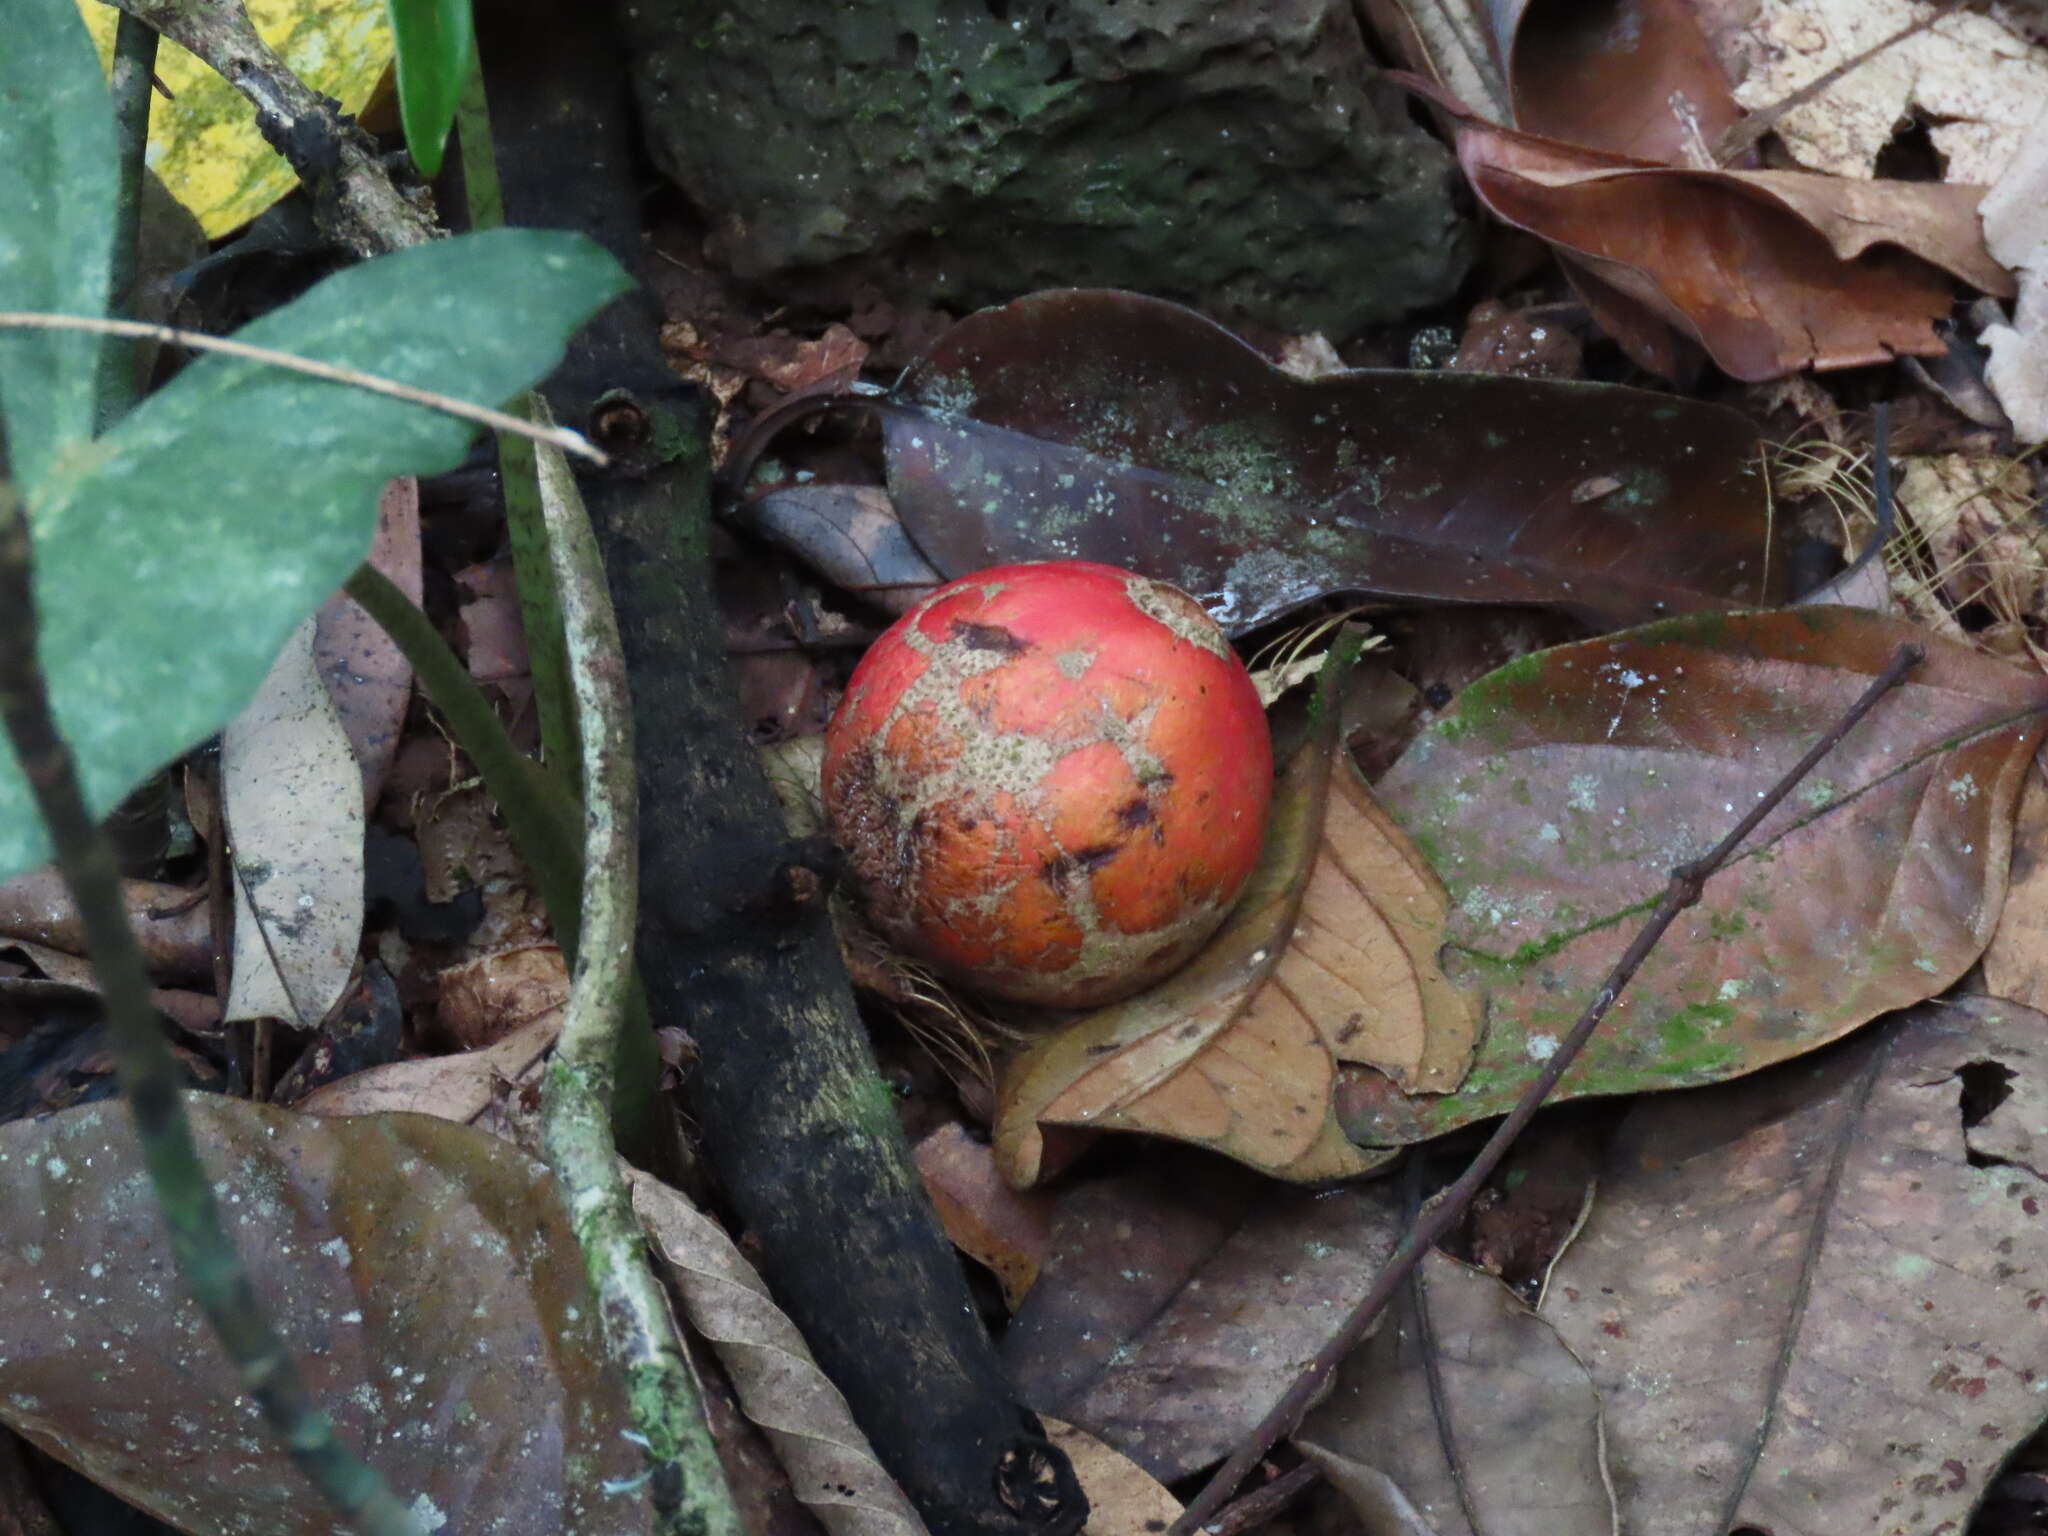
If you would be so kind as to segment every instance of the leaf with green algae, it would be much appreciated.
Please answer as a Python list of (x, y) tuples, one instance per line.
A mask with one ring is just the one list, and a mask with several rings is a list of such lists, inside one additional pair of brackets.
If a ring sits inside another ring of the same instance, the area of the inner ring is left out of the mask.
[(1752, 425), (1728, 409), (1617, 386), (1472, 374), (1354, 371), (1307, 382), (1279, 371), (1224, 329), (1175, 304), (1114, 290), (1051, 290), (967, 317), (906, 372), (884, 417), (890, 493), (914, 541), (947, 578), (1014, 560), (1088, 558), (1180, 584), (1236, 633), (1328, 592), (1353, 591), (1428, 600), (1563, 605), (1612, 626), (1690, 611), (1752, 607), (1783, 600), (1788, 575), (1754, 468), (1759, 443)]
[(1382, 800), (1431, 861), (1452, 897), (1446, 972), (1487, 996), (1488, 1022), (1472, 1072), (1454, 1095), (1412, 1097), (1368, 1074), (1353, 1074), (1339, 1103), (1348, 1133), (1366, 1145), (1398, 1145), (1505, 1112), (1558, 1045), (1664, 890), (1671, 868), (1706, 852), (1848, 706), (1903, 642), (1924, 644), (1928, 659), (1818, 766), (1673, 925), (1558, 1088), (1556, 1098), (1689, 1086), (1733, 1077), (1811, 1050), (1880, 1014), (1937, 994), (1972, 965), (1991, 938), (2005, 890), (2017, 797), (2048, 718), (2048, 683), (1894, 620), (1852, 608), (1807, 609), (1677, 620), (1527, 656), (1471, 686), (1379, 783)]

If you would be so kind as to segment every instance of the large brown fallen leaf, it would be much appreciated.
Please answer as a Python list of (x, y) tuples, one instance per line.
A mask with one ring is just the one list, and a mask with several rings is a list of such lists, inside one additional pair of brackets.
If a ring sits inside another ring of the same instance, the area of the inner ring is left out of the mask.
[(1383, 1180), (1324, 1191), (1277, 1188), (1244, 1168), (1180, 1148), (1140, 1148), (1131, 1166), (1065, 1183), (1053, 1221), (1052, 1244), (1042, 1275), (1003, 1339), (1003, 1357), (1027, 1406), (1086, 1428), (1166, 1482), (1220, 1459), (1270, 1410), (1363, 1294), (1405, 1225), (1400, 1195)]
[(1561, 605), (1611, 624), (1783, 600), (1787, 571), (1755, 473), (1754, 426), (1720, 407), (1617, 386), (1475, 374), (1352, 371), (1306, 381), (1281, 372), (1229, 333), (1181, 306), (1129, 293), (1060, 289), (962, 319), (906, 374), (884, 419), (889, 486), (897, 511), (922, 553), (948, 578), (1009, 561), (1072, 558), (1102, 561), (1175, 582), (1237, 633), (1329, 592), (1356, 591), (1412, 598)]
[[(1932, 325), (1951, 308), (1950, 274), (1990, 294), (2011, 295), (2012, 278), (1985, 250), (1975, 213), (1982, 189), (1928, 183), (1854, 182), (1797, 172), (1701, 170), (1657, 164), (1486, 124), (1433, 88), (1413, 79), (1411, 85), (1456, 118), (1457, 152), (1477, 195), (1496, 216), (1549, 242), (1572, 265), (1656, 320), (1701, 343), (1716, 364), (1740, 380), (1763, 380), (1808, 368), (1842, 368), (1945, 351)], [(1630, 331), (1615, 337), (1650, 366)]]
[(1351, 1503), (1369, 1536), (1610, 1536), (1617, 1530), (1613, 1494), (1607, 1483), (1599, 1399), (1586, 1369), (1551, 1327), (1491, 1276), (1433, 1251), (1377, 1332), (1345, 1360), (1327, 1397), (1304, 1421), (1293, 1439)]
[(2048, 1193), (2038, 1153), (2048, 1140), (2048, 1018), (2013, 1004), (1979, 998), (1914, 1010), (1824, 1054), (1731, 1086), (1648, 1101), (1630, 1114), (1612, 1147), (1591, 1219), (1554, 1272), (1542, 1313), (1586, 1362), (1601, 1393), (1624, 1530), (1708, 1535), (1742, 1527), (1800, 1536), (1914, 1536), (1962, 1529), (1994, 1472), (2048, 1411), (2040, 1368), (2048, 1353)]
[(1990, 993), (2039, 1010), (2048, 1010), (2048, 784), (2037, 765), (2026, 781), (2015, 823), (2009, 888), (1996, 929), (1984, 956), (1985, 986)]
[(1378, 1146), (1412, 1140), (1505, 1111), (1567, 1032), (1665, 888), (1671, 868), (1708, 850), (1850, 704), (1903, 642), (1925, 643), (1928, 656), (1773, 813), (1664, 937), (1559, 1087), (1560, 1096), (1629, 1092), (1716, 1082), (1796, 1055), (1950, 985), (1989, 943), (2005, 890), (2016, 801), (2048, 712), (2048, 682), (1865, 610), (1822, 607), (1672, 622), (1531, 655), (1470, 686), (1379, 783), (1379, 795), (1442, 876), (1452, 901), (1447, 973), (1488, 993), (1488, 1025), (1468, 1080), (1449, 1097), (1406, 1096), (1386, 1084), (1354, 1083), (1343, 1113), (1355, 1140)]
[(1081, 1019), (1025, 1052), (1004, 1071), (993, 1142), (1004, 1177), (1023, 1188), (1040, 1177), (1044, 1124), (1141, 1131), (1202, 1145), (1281, 1177), (1314, 1182), (1364, 1172), (1386, 1160), (1347, 1141), (1332, 1110), (1338, 1062), (1369, 1064), (1406, 1090), (1443, 1093), (1458, 1085), (1470, 1056), (1478, 1019), (1469, 998), (1446, 980), (1436, 965), (1448, 906), (1433, 873), (1345, 760), (1332, 773), (1332, 732), (1325, 728), (1298, 750), (1277, 787), (1265, 852), (1231, 918), (1196, 961), (1155, 988)]
[[(255, 1287), (318, 1404), (424, 1522), (451, 1530), (556, 1536), (565, 1530), (646, 1530), (652, 1517), (620, 1382), (609, 1365), (567, 1212), (546, 1168), (487, 1135), (419, 1115), (326, 1121), (218, 1097), (188, 1095), (187, 1110)], [(236, 1376), (180, 1279), (125, 1107), (106, 1102), (0, 1128), (0, 1421), (121, 1496), (187, 1532), (328, 1536), (334, 1521), (238, 1389)]]

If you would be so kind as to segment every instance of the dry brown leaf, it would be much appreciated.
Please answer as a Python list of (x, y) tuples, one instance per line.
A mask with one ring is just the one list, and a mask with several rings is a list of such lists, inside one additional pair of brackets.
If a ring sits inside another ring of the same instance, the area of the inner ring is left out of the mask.
[(1983, 959), (1985, 985), (1992, 995), (2010, 999), (2048, 1013), (2048, 785), (2037, 766), (2029, 775), (2021, 800), (2013, 835), (2010, 881), (1996, 930)]
[(992, 1272), (1001, 1284), (1006, 1304), (1014, 1313), (1038, 1276), (1048, 1246), (1052, 1203), (1046, 1194), (1011, 1189), (998, 1172), (990, 1146), (972, 1137), (955, 1121), (940, 1127), (919, 1141), (914, 1151), (918, 1168), (949, 1241)]
[(1309, 1181), (1361, 1174), (1385, 1159), (1351, 1146), (1331, 1110), (1338, 1062), (1366, 1064), (1418, 1091), (1446, 1093), (1463, 1078), (1478, 1023), (1470, 1000), (1444, 978), (1435, 963), (1449, 904), (1432, 871), (1373, 799), (1346, 758), (1332, 773), (1332, 750), (1321, 740), (1299, 750), (1279, 784), (1263, 860), (1224, 930), (1188, 968), (1135, 999), (1098, 1011), (1024, 1053), (1005, 1073), (994, 1134), (997, 1162), (1010, 1182), (1026, 1188), (1039, 1178), (1043, 1125), (1143, 1131), (1204, 1146), (1281, 1177)]
[[(559, 1008), (487, 1049), (397, 1062), (359, 1072), (316, 1089), (294, 1107), (297, 1112), (333, 1116), (352, 1116), (389, 1112), (413, 1112), (476, 1126), (538, 1155), (537, 1092), (542, 1067), (560, 1029)], [(527, 1104), (526, 1088), (534, 1089), (534, 1104)]]
[(498, 950), (440, 971), (438, 978), (438, 1018), (443, 1029), (465, 1050), (491, 1046), (550, 1014), (558, 1014), (569, 998), (570, 980), (567, 964), (556, 943), (535, 943)]
[(1088, 1500), (1090, 1513), (1080, 1536), (1155, 1536), (1179, 1517), (1184, 1507), (1165, 1486), (1130, 1459), (1087, 1432), (1053, 1417), (1040, 1415), (1049, 1440), (1066, 1454)]
[(788, 1471), (797, 1495), (835, 1536), (926, 1536), (922, 1520), (876, 1459), (840, 1393), (815, 1362), (795, 1325), (777, 1308), (762, 1281), (721, 1228), (676, 1191), (638, 1171), (627, 1169), (636, 1211), (683, 1298), (692, 1326), (712, 1343), (726, 1369), (745, 1415), (762, 1429)]
[[(1719, 366), (1737, 378), (1759, 381), (1803, 368), (1840, 368), (1945, 350), (1932, 325), (1949, 311), (1949, 273), (1990, 293), (2010, 294), (2011, 279), (1984, 249), (1976, 218), (1978, 189), (1916, 183), (1856, 183), (1792, 172), (1709, 171), (1653, 164), (1486, 124), (1434, 89), (1411, 79), (1412, 85), (1455, 117), (1459, 157), (1478, 195), (1495, 215), (1558, 246), (1561, 256), (1644, 313), (1701, 343)], [(1647, 366), (1669, 366), (1669, 358), (1634, 329), (1615, 337)]]

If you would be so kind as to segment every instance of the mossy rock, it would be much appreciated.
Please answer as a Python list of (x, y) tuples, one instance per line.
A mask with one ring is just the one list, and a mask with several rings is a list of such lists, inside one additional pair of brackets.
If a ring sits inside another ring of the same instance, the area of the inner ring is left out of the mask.
[(1223, 316), (1340, 336), (1451, 296), (1471, 260), (1471, 230), (1452, 205), (1453, 164), (1445, 148), (1410, 125), (1395, 96), (1372, 87), (1373, 71), (1348, 0), (1301, 0), (1284, 7), (1221, 6), (1202, 0), (771, 0), (746, 6), (643, 0), (622, 10), (633, 33), (636, 73), (654, 159), (716, 222), (721, 253), (742, 275), (760, 280), (866, 257), (891, 297), (956, 306), (998, 302), (1032, 289), (1060, 285), (1124, 286), (1186, 300)]

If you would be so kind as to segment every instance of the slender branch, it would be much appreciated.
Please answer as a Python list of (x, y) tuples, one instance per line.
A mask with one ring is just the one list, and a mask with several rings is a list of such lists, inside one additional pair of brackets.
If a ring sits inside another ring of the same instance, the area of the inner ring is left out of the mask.
[(574, 430), (557, 426), (539, 427), (516, 415), (419, 388), (343, 365), (331, 364), (222, 337), (147, 322), (28, 312), (0, 312), (0, 328), (82, 331), (101, 335), (147, 338), (269, 365), (426, 407), (498, 430), (534, 439), (575, 454), (601, 467), (608, 463), (608, 457)]
[(1456, 1221), (1587, 1043), (1624, 988), (1681, 912), (1699, 902), (1706, 880), (1719, 870), (1764, 819), (1890, 690), (1925, 658), (1923, 648), (1903, 644), (1889, 663), (1839, 719), (1715, 847), (1701, 858), (1674, 868), (1663, 897), (1559, 1047), (1461, 1176), (1427, 1205), (1342, 1326), (1170, 1529), (1169, 1536), (1187, 1536), (1215, 1514), (1265, 1453), (1296, 1426), (1348, 1354), (1363, 1339), (1419, 1263)]
[[(124, 13), (117, 20), (109, 85), (117, 146), (117, 194), (112, 234), (108, 304), (115, 313), (131, 311), (138, 268), (142, 197), (147, 175), (145, 159), (158, 34), (146, 24)], [(97, 414), (101, 429), (126, 413), (143, 391), (144, 351), (130, 338), (108, 335), (101, 352), (97, 392)]]
[(439, 234), (429, 213), (400, 192), (377, 157), (375, 143), (338, 109), (338, 104), (309, 88), (257, 34), (241, 0), (111, 0), (120, 10), (146, 22), (205, 62), (255, 106), (258, 131), (286, 158), (313, 195), (316, 220), (326, 232), (358, 257), (367, 257), (426, 242)]
[(180, 1098), (178, 1072), (149, 1000), (149, 980), (139, 944), (126, 919), (112, 848), (86, 807), (69, 748), (58, 731), (38, 659), (29, 526), (14, 490), (0, 481), (0, 714), (81, 916), (127, 1101), (180, 1271), (216, 1333), (241, 1382), (313, 1486), (361, 1536), (422, 1536), (421, 1528), (374, 1470), (338, 1439), (327, 1416), (310, 1397), (295, 1363), (263, 1312), (241, 1259), (223, 1230), (213, 1182), (199, 1155)]
[[(637, 903), (639, 831), (631, 704), (620, 639), (595, 538), (566, 458), (556, 451), (537, 454), (542, 506), (564, 626), (565, 648), (580, 727), (586, 797), (582, 933), (563, 1024), (546, 1077), (542, 1113), (542, 1148), (561, 1185), (613, 1357), (626, 1377), (629, 1404), (649, 1466), (658, 1530), (665, 1536), (739, 1536), (740, 1521), (665, 1294), (652, 1268), (610, 1132), (616, 1051), (631, 987)], [(547, 407), (535, 397), (534, 407), (544, 421)]]
[(1209, 1536), (1235, 1536), (1268, 1523), (1321, 1479), (1321, 1469), (1312, 1463), (1304, 1462), (1275, 1478), (1270, 1482), (1224, 1507), (1204, 1528)]

